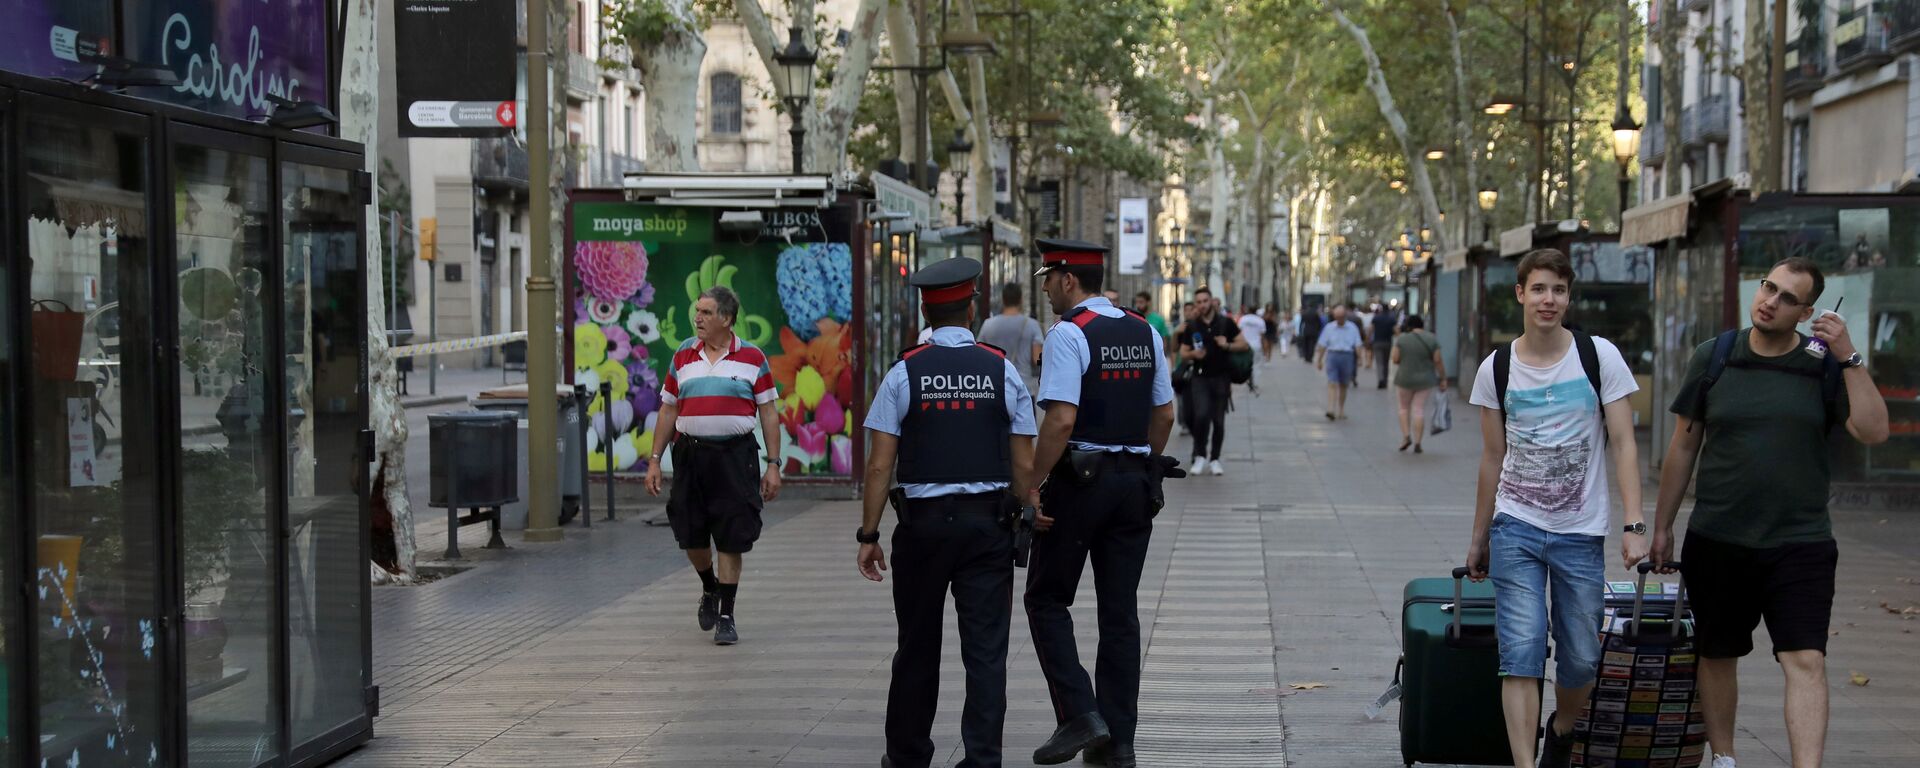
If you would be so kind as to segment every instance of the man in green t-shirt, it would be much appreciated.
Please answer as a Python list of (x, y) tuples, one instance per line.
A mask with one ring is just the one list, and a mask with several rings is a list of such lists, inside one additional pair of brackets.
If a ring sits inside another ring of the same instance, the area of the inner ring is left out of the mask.
[(1170, 355), (1174, 347), (1175, 340), (1165, 318), (1152, 310), (1152, 296), (1147, 292), (1143, 291), (1136, 294), (1133, 300), (1133, 307), (1135, 312), (1142, 315), (1167, 344), (1167, 349), (1162, 351)]
[[(1672, 527), (1698, 460), (1696, 500), (1681, 555), (1695, 619), (1700, 699), (1712, 756), (1711, 768), (1733, 768), (1738, 659), (1752, 650), (1752, 634), (1763, 617), (1786, 682), (1786, 717), (1793, 767), (1819, 766), (1827, 729), (1828, 701), (1825, 660), (1838, 556), (1827, 507), (1831, 473), (1827, 445), (1828, 428), (1842, 423), (1857, 441), (1872, 446), (1888, 439), (1888, 411), (1839, 315), (1814, 307), (1825, 283), (1815, 264), (1798, 256), (1777, 263), (1756, 290), (1750, 313), (1751, 329), (1739, 332), (1717, 380), (1701, 392), (1716, 342), (1709, 341), (1694, 350), (1688, 375), (1670, 408), (1678, 417), (1662, 470), (1650, 560), (1658, 565), (1670, 562), (1674, 544)], [(1827, 355), (1839, 363), (1843, 384), (1828, 403), (1825, 385)], [(1822, 355), (1795, 327), (1811, 318), (1813, 335), (1827, 348)]]

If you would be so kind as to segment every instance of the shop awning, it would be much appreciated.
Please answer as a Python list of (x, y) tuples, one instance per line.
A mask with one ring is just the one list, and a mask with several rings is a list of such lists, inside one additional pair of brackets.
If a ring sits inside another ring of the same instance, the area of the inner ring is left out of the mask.
[(1531, 223), (1500, 232), (1498, 243), (1501, 257), (1508, 257), (1521, 255), (1533, 249), (1536, 226)]
[(1624, 213), (1620, 246), (1627, 247), (1656, 243), (1685, 235), (1688, 227), (1688, 216), (1693, 197), (1690, 193), (1683, 192), (1629, 209)]
[(1441, 260), (1441, 271), (1444, 273), (1462, 271), (1467, 266), (1470, 249), (1466, 247), (1459, 247), (1444, 253)]

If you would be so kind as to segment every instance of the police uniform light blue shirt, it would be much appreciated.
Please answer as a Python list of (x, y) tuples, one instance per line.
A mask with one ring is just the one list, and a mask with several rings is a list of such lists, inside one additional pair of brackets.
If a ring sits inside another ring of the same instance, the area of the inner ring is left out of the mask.
[[(1057, 402), (1079, 406), (1082, 378), (1091, 363), (1091, 352), (1085, 335), (1080, 326), (1060, 320), (1048, 331), (1043, 350), (1043, 366), (1038, 397), (1043, 408)], [(1154, 358), (1154, 367), (1151, 405), (1156, 407), (1172, 402), (1174, 396), (1165, 354), (1156, 354)], [(1077, 305), (1108, 318), (1122, 317), (1125, 313), (1103, 296), (1093, 296)], [(1079, 450), (1134, 453), (1148, 456), (1152, 450), (1146, 446), (1115, 446), (1070, 441), (1069, 447)], [(1152, 329), (1156, 350), (1165, 349), (1164, 339)]]
[[(870, 406), (864, 426), (869, 429), (897, 436), (901, 434), (903, 418), (910, 408), (911, 390), (905, 363), (901, 360), (892, 366), (884, 378)], [(1005, 364), (1005, 386), (1002, 398), (1011, 420), (1010, 430), (1013, 435), (1037, 436), (1037, 425), (1034, 419), (1032, 397), (1013, 362), (1009, 359)], [(984, 493), (1005, 489), (1009, 484), (1001, 482), (964, 483), (901, 484), (907, 498), (927, 498), (952, 495)], [(946, 347), (963, 347), (976, 343), (973, 334), (967, 328), (951, 326), (934, 329), (930, 344)]]

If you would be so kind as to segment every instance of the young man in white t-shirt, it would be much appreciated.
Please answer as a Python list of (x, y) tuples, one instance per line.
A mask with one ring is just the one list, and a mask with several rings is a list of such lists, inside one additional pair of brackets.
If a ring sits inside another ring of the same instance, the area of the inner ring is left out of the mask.
[[(1493, 578), (1506, 728), (1516, 768), (1534, 768), (1540, 706), (1539, 680), (1545, 676), (1549, 627), (1556, 647), (1555, 710), (1537, 766), (1562, 768), (1570, 763), (1573, 727), (1593, 688), (1602, 651), (1599, 636), (1604, 607), (1604, 544), (1611, 518), (1607, 479), (1610, 449), (1624, 509), (1623, 563), (1629, 568), (1646, 556), (1650, 544), (1641, 507), (1641, 485), (1628, 396), (1639, 388), (1618, 349), (1605, 339), (1581, 336), (1563, 327), (1574, 275), (1570, 260), (1558, 250), (1542, 249), (1530, 252), (1520, 261), (1515, 295), (1523, 309), (1524, 332), (1506, 352), (1496, 352), (1480, 364), (1470, 402), (1482, 407), (1483, 448), (1472, 537), (1466, 563), (1474, 580)], [(1507, 371), (1503, 398), (1497, 380), (1502, 361)], [(1597, 384), (1588, 372), (1597, 368)]]

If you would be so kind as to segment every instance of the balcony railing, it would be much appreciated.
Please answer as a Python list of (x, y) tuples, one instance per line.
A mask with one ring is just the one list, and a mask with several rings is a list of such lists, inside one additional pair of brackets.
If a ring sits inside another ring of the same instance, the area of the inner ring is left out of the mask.
[(1802, 44), (1798, 41), (1790, 42), (1784, 55), (1785, 63), (1784, 83), (1785, 95), (1790, 97), (1810, 93), (1823, 86), (1826, 76), (1826, 51), (1816, 48), (1809, 52), (1801, 52)]
[(598, 92), (600, 75), (598, 65), (594, 59), (579, 53), (569, 52), (568, 63), (567, 88), (576, 97), (583, 100), (593, 98)]
[(482, 187), (527, 190), (530, 174), (529, 156), (525, 146), (519, 143), (514, 136), (478, 139), (473, 141), (473, 173), (475, 184)]
[(588, 187), (605, 188), (616, 188), (621, 187), (627, 174), (645, 172), (645, 163), (639, 159), (617, 152), (603, 150), (597, 147), (586, 146), (580, 148), (581, 155), (579, 177)]
[(1682, 0), (1681, 5), (1685, 11), (1707, 11), (1712, 9), (1712, 0)]
[(1850, 10), (1840, 12), (1833, 36), (1835, 47), (1835, 66), (1844, 72), (1863, 67), (1883, 63), (1890, 58), (1889, 41), (1892, 24), (1890, 15), (1881, 9), (1881, 2), (1859, 4)]
[(1920, 0), (1892, 0), (1881, 3), (1887, 12), (1890, 24), (1890, 48), (1896, 51), (1902, 51), (1920, 48)]
[(1658, 123), (1651, 123), (1645, 127), (1642, 133), (1640, 145), (1640, 159), (1643, 165), (1658, 165), (1663, 162), (1666, 151), (1666, 140), (1665, 127)]
[(1705, 143), (1727, 141), (1730, 119), (1728, 98), (1724, 93), (1706, 97), (1683, 109), (1682, 137), (1684, 145), (1693, 146)]

